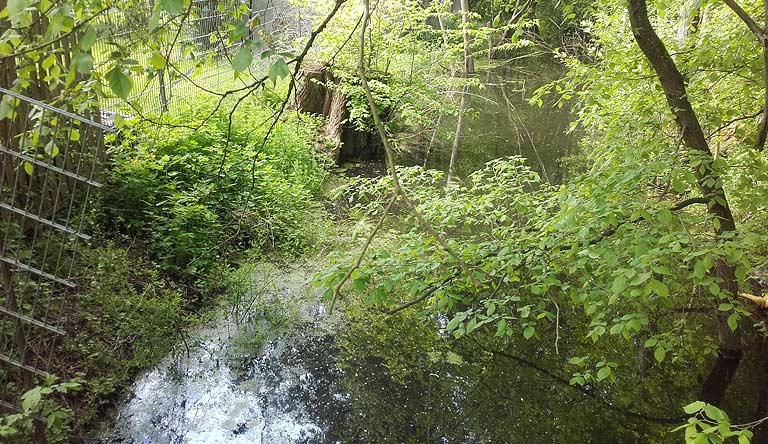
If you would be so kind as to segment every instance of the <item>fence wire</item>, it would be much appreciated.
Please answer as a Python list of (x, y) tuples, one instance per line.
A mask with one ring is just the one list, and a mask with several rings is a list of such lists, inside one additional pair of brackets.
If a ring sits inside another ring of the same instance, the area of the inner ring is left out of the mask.
[[(107, 14), (100, 18), (98, 24), (108, 31), (108, 35), (98, 40), (92, 49), (96, 68), (106, 72), (111, 66), (111, 57), (116, 47), (129, 47), (132, 52), (126, 57), (143, 63), (158, 52), (166, 61), (165, 67), (132, 74), (133, 92), (127, 101), (114, 97), (103, 99), (100, 104), (103, 114), (102, 119), (109, 124), (115, 114), (140, 115), (145, 116), (154, 115), (167, 111), (174, 103), (183, 102), (206, 91), (221, 93), (236, 85), (230, 59), (248, 36), (257, 36), (270, 41), (273, 45), (289, 49), (297, 39), (309, 31), (311, 21), (300, 18), (299, 9), (287, 0), (251, 0), (248, 13), (236, 20), (232, 18), (234, 9), (240, 2), (232, 3), (228, 0), (193, 0), (189, 14), (175, 20), (173, 29), (180, 29), (179, 36), (165, 45), (146, 41), (146, 33), (136, 31), (148, 23), (153, 6), (149, 1), (134, 9)], [(250, 24), (247, 34), (238, 41), (230, 41), (229, 30), (239, 22)]]
[(71, 292), (77, 289), (72, 277), (79, 244), (92, 239), (87, 233), (87, 209), (94, 189), (99, 188), (98, 175), (104, 159), (104, 135), (112, 129), (0, 87), (0, 97), (12, 106), (9, 115), (0, 122), (0, 215), (0, 274), (3, 282), (0, 297), (0, 398), (6, 407), (12, 406), (19, 395), (33, 383), (34, 377), (47, 375), (56, 347), (66, 333), (65, 328)]

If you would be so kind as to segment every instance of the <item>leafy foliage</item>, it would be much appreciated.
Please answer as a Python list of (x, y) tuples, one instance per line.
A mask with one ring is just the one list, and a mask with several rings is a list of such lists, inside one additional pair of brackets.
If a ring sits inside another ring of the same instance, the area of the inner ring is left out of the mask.
[(685, 412), (693, 416), (689, 418), (688, 423), (675, 429), (675, 431), (685, 429), (685, 442), (694, 444), (719, 443), (724, 443), (728, 442), (742, 444), (748, 444), (754, 434), (744, 426), (736, 427), (732, 427), (731, 420), (725, 412), (713, 405), (697, 401), (684, 407)]
[[(104, 195), (105, 222), (129, 236), (137, 236), (147, 240), (149, 249), (156, 255), (162, 268), (178, 276), (189, 278), (205, 275), (229, 252), (254, 246), (289, 252), (300, 252), (311, 239), (311, 227), (302, 224), (313, 205), (312, 198), (319, 190), (326, 174), (321, 167), (322, 160), (314, 155), (310, 146), (313, 124), (296, 120), (278, 124), (270, 140), (262, 143), (267, 128), (263, 124), (269, 117), (269, 111), (254, 104), (242, 104), (233, 116), (230, 128), (228, 113), (220, 112), (196, 130), (177, 126), (157, 129), (144, 124), (124, 129), (124, 139), (111, 151), (113, 164), (109, 174), (110, 190)], [(166, 120), (169, 125), (190, 124), (202, 109), (197, 105)]]
[(47, 433), (54, 438), (52, 443), (64, 442), (67, 433), (71, 431), (71, 421), (73, 414), (69, 408), (63, 407), (51, 399), (55, 395), (79, 391), (82, 387), (82, 380), (78, 378), (65, 382), (59, 382), (55, 376), (48, 376), (42, 384), (27, 391), (21, 397), (22, 403), (20, 412), (0, 417), (0, 437), (7, 439), (14, 439), (31, 433), (39, 422), (40, 417), (44, 419)]

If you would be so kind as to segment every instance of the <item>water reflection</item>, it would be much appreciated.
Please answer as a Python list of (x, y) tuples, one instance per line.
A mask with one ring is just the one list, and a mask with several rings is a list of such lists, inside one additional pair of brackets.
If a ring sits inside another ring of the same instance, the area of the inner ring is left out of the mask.
[[(560, 77), (563, 72), (562, 66), (549, 59), (527, 59), (499, 62), (478, 71), (479, 85), (469, 89), (469, 111), (465, 119), (456, 169), (457, 176), (464, 177), (476, 170), (490, 160), (511, 155), (520, 155), (528, 159), (530, 166), (544, 178), (557, 183), (562, 182), (566, 171), (560, 160), (575, 151), (576, 137), (566, 134), (571, 117), (566, 107), (558, 108), (548, 105), (540, 106), (527, 103), (532, 93), (540, 86)], [(447, 117), (442, 119), (432, 146), (425, 152), (419, 153), (426, 168), (447, 171), (450, 162), (451, 150), (456, 129), (457, 117)], [(461, 91), (457, 91), (450, 100), (459, 103)]]

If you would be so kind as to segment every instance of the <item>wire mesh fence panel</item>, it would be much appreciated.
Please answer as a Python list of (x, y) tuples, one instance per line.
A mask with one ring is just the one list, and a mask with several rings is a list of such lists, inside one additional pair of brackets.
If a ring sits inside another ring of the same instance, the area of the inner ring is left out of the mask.
[[(111, 12), (98, 18), (95, 23), (107, 34), (95, 43), (92, 49), (96, 69), (106, 74), (118, 61), (133, 60), (137, 64), (129, 70), (133, 88), (131, 94), (126, 100), (116, 97), (107, 97), (100, 101), (104, 122), (110, 123), (115, 114), (149, 116), (168, 111), (172, 105), (204, 93), (220, 94), (230, 88), (246, 85), (251, 76), (250, 72), (257, 73), (260, 66), (255, 64), (249, 72), (241, 73), (238, 79), (234, 78), (231, 60), (246, 39), (256, 38), (278, 48), (289, 49), (298, 38), (309, 30), (310, 21), (300, 19), (299, 8), (285, 0), (253, 0), (247, 5), (229, 0), (193, 0), (187, 12), (178, 16), (162, 16), (160, 28), (171, 30), (169, 34), (161, 35), (156, 32), (147, 33), (145, 29), (156, 7), (152, 2), (139, 2), (135, 8)], [(149, 60), (149, 66), (142, 70), (138, 65), (146, 65)], [(129, 55), (120, 51), (130, 47)]]
[(66, 333), (65, 327), (71, 292), (77, 289), (72, 276), (79, 244), (89, 241), (87, 217), (88, 204), (94, 190), (100, 187), (99, 174), (104, 158), (104, 135), (112, 129), (0, 87), (0, 99), (10, 106), (0, 125), (0, 257), (0, 280), (2, 287), (0, 294), (0, 399), (7, 408), (13, 406), (23, 392), (31, 386), (36, 375), (47, 375), (57, 345)]

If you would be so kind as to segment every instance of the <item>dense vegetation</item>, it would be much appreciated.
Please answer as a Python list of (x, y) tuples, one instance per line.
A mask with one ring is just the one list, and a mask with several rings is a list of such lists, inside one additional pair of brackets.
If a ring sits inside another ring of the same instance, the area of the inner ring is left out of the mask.
[[(48, 416), (52, 435), (63, 441), (67, 430), (82, 431), (82, 422), (65, 421), (71, 410), (40, 399), (76, 400), (78, 411), (93, 413), (139, 369), (157, 361), (194, 320), (192, 315), (214, 305), (215, 295), (238, 291), (228, 278), (238, 266), (263, 255), (285, 260), (324, 244), (336, 245), (317, 281), (331, 309), (343, 312), (335, 340), (352, 408), (366, 418), (350, 425), (352, 437), (378, 442), (482, 442), (768, 442), (768, 343), (765, 338), (765, 290), (768, 265), (768, 163), (764, 147), (768, 130), (768, 46), (760, 2), (559, 1), (462, 1), (458, 11), (444, 1), (363, 3), (304, 2), (301, 6), (316, 12), (314, 32), (289, 48), (260, 34), (241, 6), (220, 30), (237, 48), (229, 60), (239, 84), (158, 118), (119, 122), (120, 134), (111, 144), (106, 187), (91, 218), (100, 234), (79, 260), (82, 277), (59, 375), (70, 383), (49, 380), (24, 395), (22, 413), (4, 417), (0, 433), (22, 439), (37, 412)], [(118, 41), (104, 66), (94, 65), (93, 40), (107, 33), (95, 18), (109, 10), (99, 2), (76, 2), (65, 8), (30, 0), (7, 3), (0, 18), (10, 24), (0, 37), (0, 65), (13, 68), (6, 86), (29, 94), (50, 83), (48, 100), (86, 114), (97, 109), (98, 99), (113, 95), (128, 100), (130, 110), (142, 118), (142, 103), (130, 100), (137, 76), (155, 76), (170, 65), (175, 36), (192, 9), (189, 1), (163, 0), (135, 20), (148, 23), (144, 38), (153, 55), (147, 60), (132, 60), (130, 45)], [(558, 184), (536, 172), (534, 161), (517, 156), (494, 158), (465, 176), (455, 162), (467, 150), (460, 140), (482, 109), (470, 110), (467, 98), (491, 84), (481, 74), (490, 67), (530, 57), (552, 58), (566, 74), (525, 96), (532, 105), (570, 109), (579, 144)], [(325, 87), (344, 97), (345, 124), (379, 138), (388, 171), (374, 177), (329, 177), (331, 141), (324, 141), (323, 117), (286, 112), (301, 85), (301, 71), (315, 61), (334, 75)], [(419, 165), (432, 148), (451, 151), (445, 171), (398, 163), (398, 157)], [(80, 35), (77, 46), (55, 48), (62, 57), (46, 58), (42, 52), (66, 32)], [(35, 28), (40, 11), (47, 11), (47, 31)], [(82, 385), (87, 389), (75, 399), (61, 394)], [(335, 231), (325, 229), (328, 218), (337, 218)], [(326, 185), (340, 183), (330, 195), (323, 194)], [(0, 105), (2, 119), (12, 104)]]
[[(314, 121), (293, 119), (277, 124), (268, 143), (262, 144), (260, 120), (269, 115), (267, 107), (249, 102), (236, 113), (237, 123), (228, 127), (229, 112), (218, 112), (198, 129), (191, 127), (201, 107), (179, 109), (159, 127), (138, 123), (126, 126), (110, 149), (107, 183), (91, 216), (100, 240), (81, 251), (77, 266), (81, 290), (72, 302), (67, 325), (70, 333), (57, 356), (58, 376), (69, 381), (64, 385), (53, 379), (42, 385), (42, 398), (26, 404), (23, 414), (6, 416), (0, 432), (8, 438), (35, 428), (32, 415), (41, 413), (49, 419), (50, 439), (61, 442), (89, 439), (91, 421), (102, 419), (101, 413), (139, 371), (161, 359), (178, 342), (184, 341), (187, 327), (204, 319), (217, 297), (242, 280), (237, 273), (238, 263), (268, 255), (277, 261), (297, 256), (315, 242), (323, 222), (302, 224), (315, 218), (318, 210), (315, 200), (326, 173), (322, 167), (325, 158), (312, 147)], [(64, 410), (46, 398), (60, 389), (80, 392), (67, 399)]]

